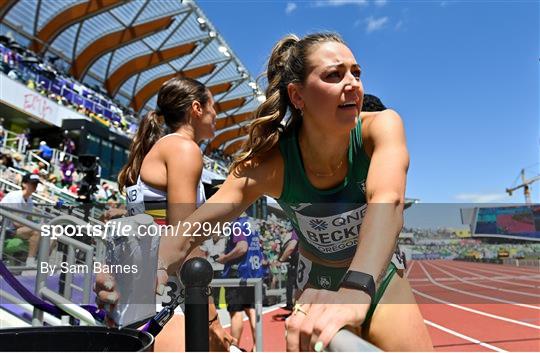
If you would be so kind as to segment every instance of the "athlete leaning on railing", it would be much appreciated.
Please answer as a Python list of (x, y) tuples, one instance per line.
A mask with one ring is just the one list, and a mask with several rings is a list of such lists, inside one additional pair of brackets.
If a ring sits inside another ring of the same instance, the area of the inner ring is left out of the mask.
[[(425, 351), (434, 349), (408, 282), (397, 272), (396, 261), (391, 261), (403, 222), (403, 211), (406, 177), (409, 161), (402, 121), (397, 113), (391, 110), (360, 114), (363, 95), (359, 66), (352, 53), (339, 36), (332, 34), (313, 34), (301, 39), (291, 35), (279, 40), (271, 54), (267, 70), (268, 85), (265, 102), (257, 109), (244, 150), (231, 166), (231, 173), (217, 193), (191, 215), (186, 221), (215, 224), (232, 220), (264, 194), (276, 198), (291, 220), (300, 240), (300, 260), (298, 268), (298, 282), (301, 292), (295, 312), (286, 321), (288, 351), (322, 350), (340, 328), (346, 327), (384, 350), (399, 351)], [(177, 270), (191, 250), (197, 247), (205, 237), (168, 237), (160, 243), (160, 260), (171, 273)], [(282, 125), (289, 112), (290, 119)]]
[[(132, 144), (128, 164), (119, 172), (119, 190), (126, 188), (130, 215), (143, 211), (153, 216), (157, 224), (176, 224), (187, 218), (199, 206), (205, 201), (204, 189), (201, 180), (203, 161), (202, 155), (197, 142), (213, 137), (216, 114), (212, 94), (203, 84), (195, 80), (186, 78), (173, 78), (163, 84), (158, 94), (156, 111), (151, 111), (141, 122)], [(174, 315), (157, 338), (155, 348), (160, 351), (176, 351), (183, 350), (184, 345), (183, 330), (184, 315)], [(232, 337), (224, 331), (218, 320), (213, 320), (217, 314), (215, 306), (211, 303), (209, 316), (210, 326), (210, 349), (217, 351), (228, 350)], [(107, 275), (102, 275), (97, 277), (96, 292), (101, 303), (116, 303), (118, 294), (109, 295), (108, 290), (114, 288), (114, 279)], [(167, 272), (158, 264), (158, 291), (167, 281)], [(191, 256), (202, 256), (202, 251), (196, 249)], [(165, 124), (171, 133), (163, 136)], [(175, 270), (170, 275), (177, 275)], [(139, 194), (140, 198), (133, 196)]]

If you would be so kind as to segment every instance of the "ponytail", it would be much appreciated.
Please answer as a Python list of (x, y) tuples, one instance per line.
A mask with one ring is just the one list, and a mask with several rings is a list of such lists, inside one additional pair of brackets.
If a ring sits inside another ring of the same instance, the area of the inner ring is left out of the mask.
[(163, 135), (163, 118), (154, 111), (150, 111), (142, 120), (131, 144), (128, 162), (121, 170), (118, 176), (118, 180), (119, 190), (122, 191), (125, 187), (133, 185), (137, 182), (137, 178), (139, 174), (144, 158), (153, 146)]
[(243, 146), (243, 150), (231, 165), (230, 170), (234, 172), (238, 168), (242, 168), (244, 163), (271, 150), (278, 142), (283, 128), (281, 124), (287, 113), (287, 109), (290, 103), (287, 91), (287, 86), (284, 82), (284, 76), (289, 58), (296, 45), (299, 41), (298, 37), (294, 35), (288, 35), (279, 41), (273, 48), (268, 64), (267, 73), (268, 86), (265, 93), (266, 99), (257, 109), (254, 114), (254, 121), (249, 125), (248, 137)]
[[(288, 35), (283, 38), (274, 46), (269, 59), (266, 73), (268, 82), (268, 86), (265, 93), (266, 101), (262, 103), (254, 113), (254, 118), (249, 128), (248, 137), (243, 146), (242, 151), (231, 164), (230, 171), (236, 173), (245, 166), (245, 163), (265, 154), (274, 148), (278, 144), (281, 134), (286, 130), (299, 124), (302, 118), (302, 112), (291, 104), (287, 86), (291, 83), (304, 83), (308, 73), (308, 63), (307, 59), (313, 47), (324, 42), (344, 42), (337, 34), (329, 33), (316, 33), (300, 39), (294, 35)], [(283, 123), (288, 111), (290, 112), (290, 119)]]

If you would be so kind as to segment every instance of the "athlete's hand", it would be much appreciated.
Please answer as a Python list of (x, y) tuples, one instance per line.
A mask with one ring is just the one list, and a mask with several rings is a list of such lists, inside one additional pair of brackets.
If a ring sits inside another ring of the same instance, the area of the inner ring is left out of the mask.
[(231, 345), (237, 345), (237, 340), (233, 337), (226, 331), (223, 328), (218, 319), (210, 325), (209, 330), (209, 347), (210, 351), (217, 352), (228, 352)]
[[(103, 273), (101, 272), (96, 274), (96, 281), (94, 287), (94, 291), (96, 294), (96, 303), (99, 309), (103, 309), (108, 313), (113, 310), (120, 297), (119, 293), (116, 289), (116, 285), (114, 277), (109, 274)], [(114, 327), (115, 325), (114, 321), (107, 315), (105, 318), (106, 325), (110, 327)]]
[(312, 289), (306, 289), (298, 300), (292, 315), (286, 321), (286, 342), (287, 351), (321, 351), (326, 348), (333, 337), (341, 329), (346, 327), (359, 335), (361, 325), (364, 321), (369, 308), (371, 299), (367, 294), (359, 290), (349, 289), (341, 289), (337, 291), (332, 291)]
[[(107, 311), (108, 313), (112, 311), (120, 298), (120, 293), (117, 291), (115, 279), (111, 274), (99, 273), (96, 276), (96, 281), (94, 287), (94, 291), (96, 294), (96, 303), (100, 309)], [(168, 276), (166, 272), (162, 270), (158, 270), (156, 276), (156, 294), (163, 295), (165, 289), (165, 285), (167, 282)], [(107, 316), (105, 320), (108, 327), (115, 326), (114, 322)]]

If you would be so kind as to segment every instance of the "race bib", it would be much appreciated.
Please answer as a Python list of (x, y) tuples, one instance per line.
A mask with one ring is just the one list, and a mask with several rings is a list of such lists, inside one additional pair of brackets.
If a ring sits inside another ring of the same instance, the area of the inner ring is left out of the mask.
[(358, 237), (363, 218), (367, 209), (366, 204), (347, 212), (325, 217), (313, 217), (296, 212), (295, 213), (301, 233), (307, 242), (321, 252), (327, 254), (335, 253), (352, 248), (355, 248), (358, 242)]
[(127, 207), (128, 215), (130, 216), (146, 212), (145, 211), (144, 200), (144, 196), (140, 186), (137, 184), (126, 188), (126, 193)]

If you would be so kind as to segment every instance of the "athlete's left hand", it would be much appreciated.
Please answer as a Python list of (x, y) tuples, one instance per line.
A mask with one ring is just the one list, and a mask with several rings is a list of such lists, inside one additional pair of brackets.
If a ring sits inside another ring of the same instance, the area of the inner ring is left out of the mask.
[(351, 329), (354, 333), (359, 334), (361, 325), (364, 321), (371, 302), (370, 296), (360, 290), (348, 289), (341, 289), (337, 291), (306, 289), (297, 301), (297, 308), (286, 321), (286, 335), (287, 351), (321, 351), (326, 348), (333, 337), (339, 330), (345, 327)]

